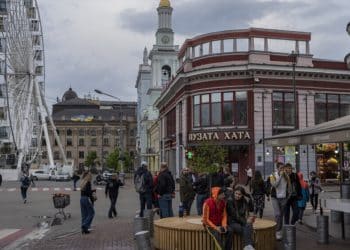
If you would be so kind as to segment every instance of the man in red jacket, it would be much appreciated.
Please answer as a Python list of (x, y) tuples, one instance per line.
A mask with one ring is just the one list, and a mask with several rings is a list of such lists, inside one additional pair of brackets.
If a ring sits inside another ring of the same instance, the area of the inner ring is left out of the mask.
[(216, 246), (220, 249), (231, 250), (232, 248), (232, 238), (233, 236), (232, 231), (227, 225), (227, 220), (226, 203), (224, 199), (225, 197), (224, 190), (219, 187), (215, 187), (211, 189), (212, 196), (206, 200), (203, 206), (203, 216), (202, 221), (206, 229), (210, 235), (214, 238)]

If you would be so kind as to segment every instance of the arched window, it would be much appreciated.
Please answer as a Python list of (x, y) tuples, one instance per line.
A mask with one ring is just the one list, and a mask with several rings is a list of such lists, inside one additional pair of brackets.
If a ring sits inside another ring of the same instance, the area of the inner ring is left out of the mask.
[(163, 85), (167, 84), (170, 80), (171, 76), (171, 70), (170, 66), (166, 65), (165, 64), (162, 68), (162, 78), (161, 76), (162, 85)]

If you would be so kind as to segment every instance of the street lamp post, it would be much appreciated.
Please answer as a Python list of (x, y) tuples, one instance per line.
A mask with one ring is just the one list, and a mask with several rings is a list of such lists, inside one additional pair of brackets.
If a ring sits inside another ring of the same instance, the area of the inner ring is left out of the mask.
[[(123, 145), (123, 137), (122, 120), (123, 116), (122, 115), (122, 108), (120, 103), (119, 108), (119, 116), (120, 116), (119, 120), (119, 124), (120, 130), (119, 128), (120, 144), (120, 154), (119, 159), (123, 153), (124, 148)], [(94, 89), (95, 92), (101, 95), (105, 95), (115, 99), (119, 101), (120, 102), (122, 102), (120, 98), (109, 94), (97, 89)], [(120, 159), (121, 167), (121, 172), (124, 172), (123, 163), (124, 162)]]
[[(295, 72), (297, 61), (298, 53), (295, 53), (294, 49), (290, 55), (290, 56), (292, 60), (292, 82), (293, 88), (294, 106), (294, 123), (295, 131), (298, 127), (297, 110), (298, 105), (297, 104), (296, 85), (296, 81)], [(296, 144), (295, 149), (295, 153), (296, 151), (295, 158), (295, 166), (297, 170), (299, 170), (298, 167), (298, 159), (297, 159), (299, 154), (296, 153), (300, 150), (298, 150), (298, 146)]]

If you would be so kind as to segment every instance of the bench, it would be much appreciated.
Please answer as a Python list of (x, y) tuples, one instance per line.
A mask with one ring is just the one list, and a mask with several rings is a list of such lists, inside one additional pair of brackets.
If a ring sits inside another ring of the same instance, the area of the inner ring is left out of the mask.
[[(154, 221), (154, 243), (155, 249), (162, 250), (211, 250), (215, 249), (214, 241), (204, 228), (201, 221), (201, 217), (195, 216), (181, 218), (177, 217), (166, 218)], [(253, 226), (254, 230), (254, 234), (253, 238), (255, 243), (255, 250), (271, 250), (275, 249), (275, 228), (276, 224), (274, 221), (257, 218)], [(243, 249), (242, 240), (240, 236), (234, 233), (233, 245), (233, 249), (238, 250)]]

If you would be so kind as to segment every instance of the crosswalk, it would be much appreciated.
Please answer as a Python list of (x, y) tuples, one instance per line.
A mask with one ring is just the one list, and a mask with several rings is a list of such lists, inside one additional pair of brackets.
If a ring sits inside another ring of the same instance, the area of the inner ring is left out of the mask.
[[(28, 191), (36, 192), (40, 192), (42, 191), (47, 192), (54, 191), (52, 192), (67, 191), (73, 191), (73, 188), (65, 187), (32, 187), (31, 189), (30, 187)], [(0, 192), (16, 192), (20, 191), (20, 188), (0, 188)], [(96, 187), (97, 190), (103, 190), (103, 188), (101, 187)], [(77, 191), (80, 191), (80, 188), (77, 188)]]
[(32, 229), (1, 229), (0, 227), (0, 249), (3, 249), (7, 246), (20, 239), (24, 237), (32, 232)]

